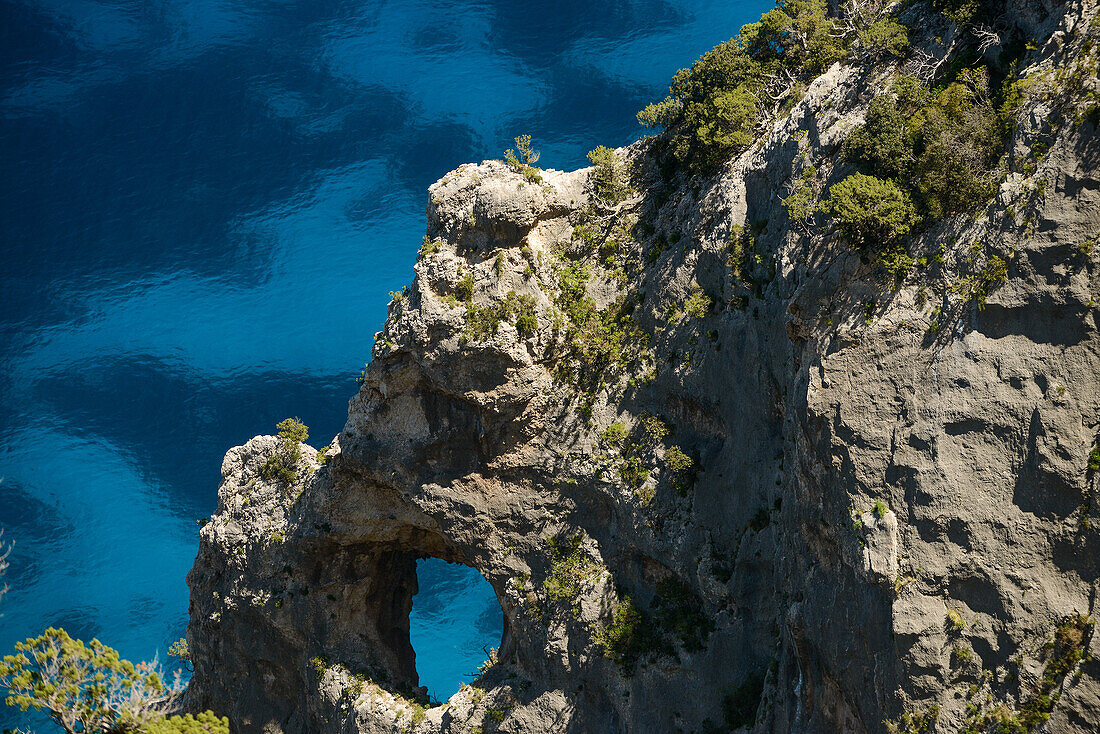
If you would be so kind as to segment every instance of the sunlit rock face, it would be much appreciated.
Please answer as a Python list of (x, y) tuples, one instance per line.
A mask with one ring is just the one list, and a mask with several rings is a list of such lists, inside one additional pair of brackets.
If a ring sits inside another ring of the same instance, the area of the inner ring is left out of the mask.
[[(1049, 100), (1027, 96), (1009, 147), (1013, 156), (1049, 144), (1032, 171), (1008, 175), (986, 209), (931, 224), (907, 246), (918, 264), (900, 281), (889, 280), (839, 239), (825, 217), (793, 225), (782, 202), (798, 172), (812, 164), (818, 193), (847, 175), (842, 143), (899, 71), (893, 63), (834, 64), (745, 152), (708, 178), (666, 178), (651, 140), (618, 152), (630, 164), (632, 193), (615, 205), (597, 199), (591, 169), (527, 176), (498, 162), (462, 166), (431, 186), (426, 241), (410, 288), (395, 298), (345, 425), (320, 464), (315, 450), (304, 446), (294, 483), (266, 482), (261, 468), (279, 448), (277, 438), (257, 437), (226, 455), (218, 512), (204, 528), (191, 585), (192, 705), (228, 714), (240, 732), (640, 732), (644, 731), (885, 732), (887, 722), (936, 717), (944, 732), (978, 716), (1024, 716), (1050, 678), (1049, 731), (1088, 732), (1100, 727), (1100, 651), (1086, 616), (1094, 611), (1100, 537), (1096, 528), (1097, 471), (1088, 469), (1100, 412), (1100, 346), (1095, 321), (1096, 253), (1086, 244), (1100, 232), (1100, 141), (1090, 118), (1051, 126)], [(482, 676), (444, 705), (422, 710), (408, 621), (418, 557), (468, 564), (489, 580), (506, 620), (499, 652)], [(1042, 40), (1022, 73), (1040, 75), (1095, 56), (1082, 51), (1095, 3), (1043, 9), (1009, 7), (1004, 18)], [(1009, 277), (978, 302), (959, 297), (967, 268), (985, 247), (1007, 255)], [(730, 243), (752, 231), (752, 259), (733, 269)]]

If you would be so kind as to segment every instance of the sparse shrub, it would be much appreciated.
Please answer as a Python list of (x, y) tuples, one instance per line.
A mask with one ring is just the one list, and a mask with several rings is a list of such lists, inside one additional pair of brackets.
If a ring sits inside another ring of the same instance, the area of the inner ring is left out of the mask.
[(818, 172), (815, 166), (806, 166), (802, 170), (791, 194), (781, 200), (791, 221), (801, 223), (811, 218), (816, 210), (814, 191), (812, 181)]
[(687, 314), (694, 318), (703, 318), (707, 316), (713, 304), (713, 300), (707, 295), (703, 291), (699, 286), (695, 286), (690, 293), (684, 304), (684, 309)]
[(889, 510), (888, 506), (881, 500), (876, 500), (872, 509), (873, 514), (878, 518), (883, 518)]
[(302, 455), (300, 445), (308, 439), (308, 428), (297, 418), (287, 418), (277, 424), (278, 434), (278, 442), (275, 452), (270, 455), (260, 470), (261, 475), (266, 481), (279, 482), (285, 485), (293, 483), (297, 477), (298, 464)]
[(1068, 617), (1056, 628), (1054, 638), (1046, 647), (1048, 655), (1042, 677), (1035, 688), (1019, 707), (1019, 720), (1029, 730), (1049, 720), (1051, 711), (1059, 695), (1058, 690), (1069, 673), (1075, 669), (1085, 656), (1085, 645), (1095, 625), (1094, 621), (1088, 616), (1079, 614)]
[(480, 306), (468, 303), (466, 307), (466, 333), (476, 339), (484, 340), (496, 334), (500, 323), (505, 320), (513, 322), (521, 338), (525, 338), (535, 332), (538, 326), (534, 297), (526, 294), (520, 295), (510, 290), (503, 300)]
[(188, 670), (192, 670), (192, 662), (188, 643), (186, 638), (181, 638), (170, 645), (168, 652), (169, 656), (176, 659), (180, 664)]
[(601, 567), (588, 557), (580, 547), (581, 536), (562, 539), (551, 538), (548, 542), (551, 552), (551, 567), (543, 583), (543, 588), (549, 601), (566, 602), (575, 605), (578, 601), (584, 585), (593, 581)]
[(1007, 281), (1008, 276), (1007, 263), (998, 256), (991, 256), (985, 267), (978, 273), (961, 278), (953, 285), (953, 290), (968, 301), (974, 301), (980, 310), (984, 309), (989, 293), (997, 286)]
[(601, 145), (588, 153), (587, 157), (594, 167), (592, 174), (593, 188), (598, 199), (606, 205), (613, 206), (622, 202), (629, 194), (630, 189), (626, 181), (625, 165), (616, 151)]
[(1090, 450), (1088, 457), (1088, 464), (1087, 464), (1089, 471), (1100, 471), (1100, 447), (1095, 447)]
[(659, 444), (668, 436), (669, 432), (668, 424), (660, 418), (656, 416), (644, 416), (641, 421), (645, 437), (651, 444)]
[(533, 165), (540, 159), (540, 153), (531, 149), (531, 135), (523, 134), (514, 139), (519, 155), (511, 148), (505, 151), (504, 158), (506, 164), (513, 170), (524, 175), (527, 180), (533, 183), (541, 183), (542, 179), (539, 170)]
[(952, 650), (951, 658), (953, 663), (956, 665), (966, 665), (972, 661), (974, 656), (970, 648), (964, 645), (955, 645)]
[(603, 310), (598, 309), (595, 302), (587, 293), (587, 285), (591, 272), (591, 265), (580, 262), (571, 261), (557, 268), (559, 292), (554, 302), (564, 317), (560, 322), (565, 332), (564, 336), (571, 355), (578, 363), (579, 370), (574, 370), (571, 364), (559, 364), (559, 374), (569, 380), (602, 379), (609, 369), (626, 367), (648, 344), (648, 336), (637, 327), (632, 318), (630, 302), (621, 299)]
[(641, 461), (636, 457), (629, 457), (621, 460), (618, 465), (617, 471), (621, 480), (629, 487), (636, 490), (640, 488), (646, 481), (649, 477), (650, 473), (648, 469), (643, 466)]
[(148, 723), (142, 730), (142, 734), (229, 734), (229, 723), (227, 717), (218, 717), (210, 711), (206, 711), (194, 716), (189, 713), (182, 716), (176, 715)]
[(432, 239), (425, 234), (418, 254), (422, 257), (428, 256), (439, 252), (442, 247), (442, 240), (439, 238)]
[(471, 302), (473, 294), (474, 284), (474, 279), (472, 273), (466, 273), (458, 282), (455, 287), (455, 297), (460, 301), (467, 303)]
[(956, 633), (960, 633), (966, 628), (966, 623), (960, 613), (953, 609), (949, 609), (947, 612), (948, 629)]
[(319, 656), (315, 656), (310, 660), (310, 664), (319, 679), (324, 678), (330, 666), (326, 658)]
[(533, 312), (524, 311), (516, 316), (515, 327), (521, 338), (526, 338), (534, 334), (538, 328), (538, 322), (537, 318)]
[(692, 472), (695, 464), (694, 460), (684, 452), (680, 446), (674, 445), (667, 450), (664, 457), (666, 465), (672, 472), (679, 474), (686, 474)]
[(628, 434), (628, 430), (623, 422), (616, 422), (611, 425), (600, 434), (601, 439), (607, 444), (612, 447), (618, 447)]
[(624, 677), (630, 677), (638, 660), (655, 652), (671, 652), (671, 648), (659, 637), (649, 616), (633, 602), (632, 597), (626, 596), (614, 608), (611, 621), (605, 628), (598, 631), (595, 636), (596, 641), (601, 647), (605, 656), (617, 663)]
[(892, 734), (933, 734), (940, 711), (940, 707), (934, 703), (926, 710), (922, 712), (905, 711), (897, 722), (888, 720), (884, 722), (888, 732)]
[(908, 119), (890, 96), (881, 95), (873, 100), (866, 114), (864, 124), (855, 130), (845, 142), (845, 153), (851, 158), (868, 166), (871, 172), (878, 177), (906, 180), (910, 176), (915, 163), (914, 142)]

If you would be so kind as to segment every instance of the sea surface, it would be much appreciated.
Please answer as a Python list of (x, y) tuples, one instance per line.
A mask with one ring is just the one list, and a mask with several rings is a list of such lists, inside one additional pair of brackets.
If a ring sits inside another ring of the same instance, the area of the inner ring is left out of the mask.
[[(197, 548), (197, 520), (214, 512), (222, 453), (289, 416), (301, 417), (319, 447), (338, 432), (392, 291), (409, 282), (423, 230), (427, 186), (460, 163), (501, 156), (516, 134), (531, 133), (543, 167), (569, 169), (586, 165), (585, 153), (599, 144), (618, 146), (640, 137), (635, 110), (664, 96), (671, 74), (757, 16), (771, 3), (723, 0), (554, 1), (126, 0), (0, 0), (0, 525), (14, 545), (0, 609), (0, 654), (52, 624), (83, 638), (98, 637), (130, 659), (166, 658), (167, 646), (186, 632), (188, 595), (184, 580)], [(445, 700), (500, 640), (500, 610), (487, 583), (469, 568), (422, 562), (412, 621), (419, 673), (435, 697)], [(2, 711), (0, 729), (28, 720), (14, 711)]]

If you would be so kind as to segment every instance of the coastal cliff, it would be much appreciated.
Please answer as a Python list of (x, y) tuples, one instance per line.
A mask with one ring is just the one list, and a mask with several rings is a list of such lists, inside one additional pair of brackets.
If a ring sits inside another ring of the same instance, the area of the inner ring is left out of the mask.
[[(803, 732), (1094, 731), (1100, 726), (1100, 645), (1094, 633), (1100, 533), (1091, 517), (1100, 501), (1100, 334), (1097, 322), (1100, 155), (1096, 2), (1000, 3), (996, 26), (970, 25), (920, 3), (889, 9), (908, 29), (908, 51), (889, 54), (853, 51), (814, 74), (758, 120), (752, 140), (717, 165), (698, 166), (664, 134), (594, 156), (595, 167), (569, 172), (535, 169), (533, 159), (462, 166), (431, 186), (427, 230), (411, 286), (395, 295), (342, 431), (321, 453), (289, 437), (259, 436), (225, 455), (217, 512), (204, 527), (190, 585), (191, 706), (226, 714), (239, 732)], [(875, 129), (878, 98), (905, 99), (899, 79), (947, 91), (973, 82), (956, 64), (964, 51), (1012, 74), (1016, 93), (988, 196), (966, 211), (940, 211), (925, 187), (921, 222), (872, 236), (845, 227), (839, 186), (879, 160), (854, 153), (853, 134)], [(408, 633), (417, 558), (469, 564), (492, 584), (505, 619), (502, 645), (480, 678), (439, 707), (424, 708)]]

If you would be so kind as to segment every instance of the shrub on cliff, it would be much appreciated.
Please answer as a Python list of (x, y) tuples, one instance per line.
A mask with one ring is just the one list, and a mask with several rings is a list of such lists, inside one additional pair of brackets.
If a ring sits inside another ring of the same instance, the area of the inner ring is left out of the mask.
[(759, 21), (742, 27), (740, 36), (743, 47), (756, 60), (763, 62), (774, 60), (793, 70), (816, 74), (846, 56), (848, 41), (836, 21), (828, 16), (828, 6), (825, 0), (779, 0), (775, 8), (763, 15)]
[(513, 170), (524, 175), (527, 180), (533, 183), (541, 183), (541, 175), (538, 168), (533, 165), (540, 159), (540, 153), (531, 149), (531, 136), (524, 134), (514, 138), (516, 148), (519, 152), (518, 157), (515, 150), (511, 149), (506, 150), (504, 154), (505, 163)]
[(862, 174), (853, 174), (830, 188), (828, 198), (821, 204), (821, 210), (830, 215), (848, 242), (854, 246), (881, 250), (908, 233), (918, 221), (916, 211), (908, 195), (893, 182)]
[(265, 480), (287, 484), (293, 483), (297, 476), (297, 466), (302, 455), (300, 445), (308, 439), (308, 427), (296, 418), (287, 418), (277, 424), (278, 434), (278, 444), (275, 452), (269, 457), (261, 468), (261, 475)]
[(961, 76), (962, 81), (952, 83), (933, 97), (932, 102), (919, 111), (919, 154), (916, 165), (916, 187), (924, 205), (933, 217), (966, 211), (990, 200), (995, 190), (996, 177), (993, 172), (1004, 148), (1004, 130), (989, 97), (988, 76), (981, 72), (971, 70)]
[(594, 167), (592, 174), (592, 184), (597, 198), (605, 205), (614, 206), (620, 203), (629, 195), (630, 189), (626, 181), (626, 166), (616, 151), (601, 145), (589, 152), (587, 156)]
[(181, 717), (177, 715), (151, 722), (142, 730), (142, 734), (229, 734), (228, 718), (224, 717), (219, 718), (209, 710), (195, 716), (188, 714)]
[[(648, 127), (666, 127), (671, 153), (694, 174), (706, 173), (753, 143), (758, 125), (765, 114), (773, 114), (780, 108), (778, 103), (794, 100), (805, 82), (845, 56), (859, 26), (854, 15), (841, 22), (829, 16), (826, 0), (781, 0), (757, 22), (744, 25), (737, 37), (721, 44), (701, 56), (689, 69), (681, 69), (673, 78), (667, 98), (638, 112), (638, 122)], [(897, 23), (870, 28), (865, 43), (878, 44), (898, 52), (902, 46)]]
[(615, 606), (610, 623), (596, 633), (595, 638), (606, 657), (618, 664), (624, 677), (631, 677), (636, 662), (641, 657), (665, 648), (653, 629), (652, 621), (634, 603), (630, 597), (625, 597)]
[(763, 87), (760, 65), (743, 51), (738, 40), (732, 39), (707, 52), (689, 68), (678, 71), (671, 84), (669, 97), (663, 102), (648, 106), (637, 115), (640, 123), (647, 125), (662, 125), (672, 129), (671, 148), (673, 155), (695, 173), (704, 173), (752, 143), (756, 123), (760, 116), (760, 97)]
[(1007, 130), (1004, 118), (1011, 113), (998, 114), (993, 105), (987, 72), (979, 69), (968, 69), (960, 73), (958, 80), (933, 93), (912, 77), (902, 77), (894, 88), (896, 97), (880, 96), (871, 103), (864, 124), (849, 136), (846, 146), (848, 157), (876, 176), (891, 179), (901, 187), (911, 192), (917, 203), (933, 218), (966, 211), (987, 202), (994, 193), (997, 165), (1003, 152)]
[(31, 709), (43, 712), (66, 733), (101, 732), (108, 734), (121, 734), (125, 732), (150, 732), (157, 734), (172, 732), (206, 732), (212, 734), (228, 734), (228, 721), (205, 711), (197, 720), (192, 717), (165, 719), (164, 712), (182, 692), (184, 687), (178, 677), (171, 683), (164, 683), (162, 672), (156, 662), (135, 664), (121, 658), (118, 652), (94, 639), (88, 644), (70, 637), (63, 629), (49, 628), (41, 635), (16, 644), (15, 653), (0, 659), (0, 684), (8, 688), (7, 704), (25, 711)]

